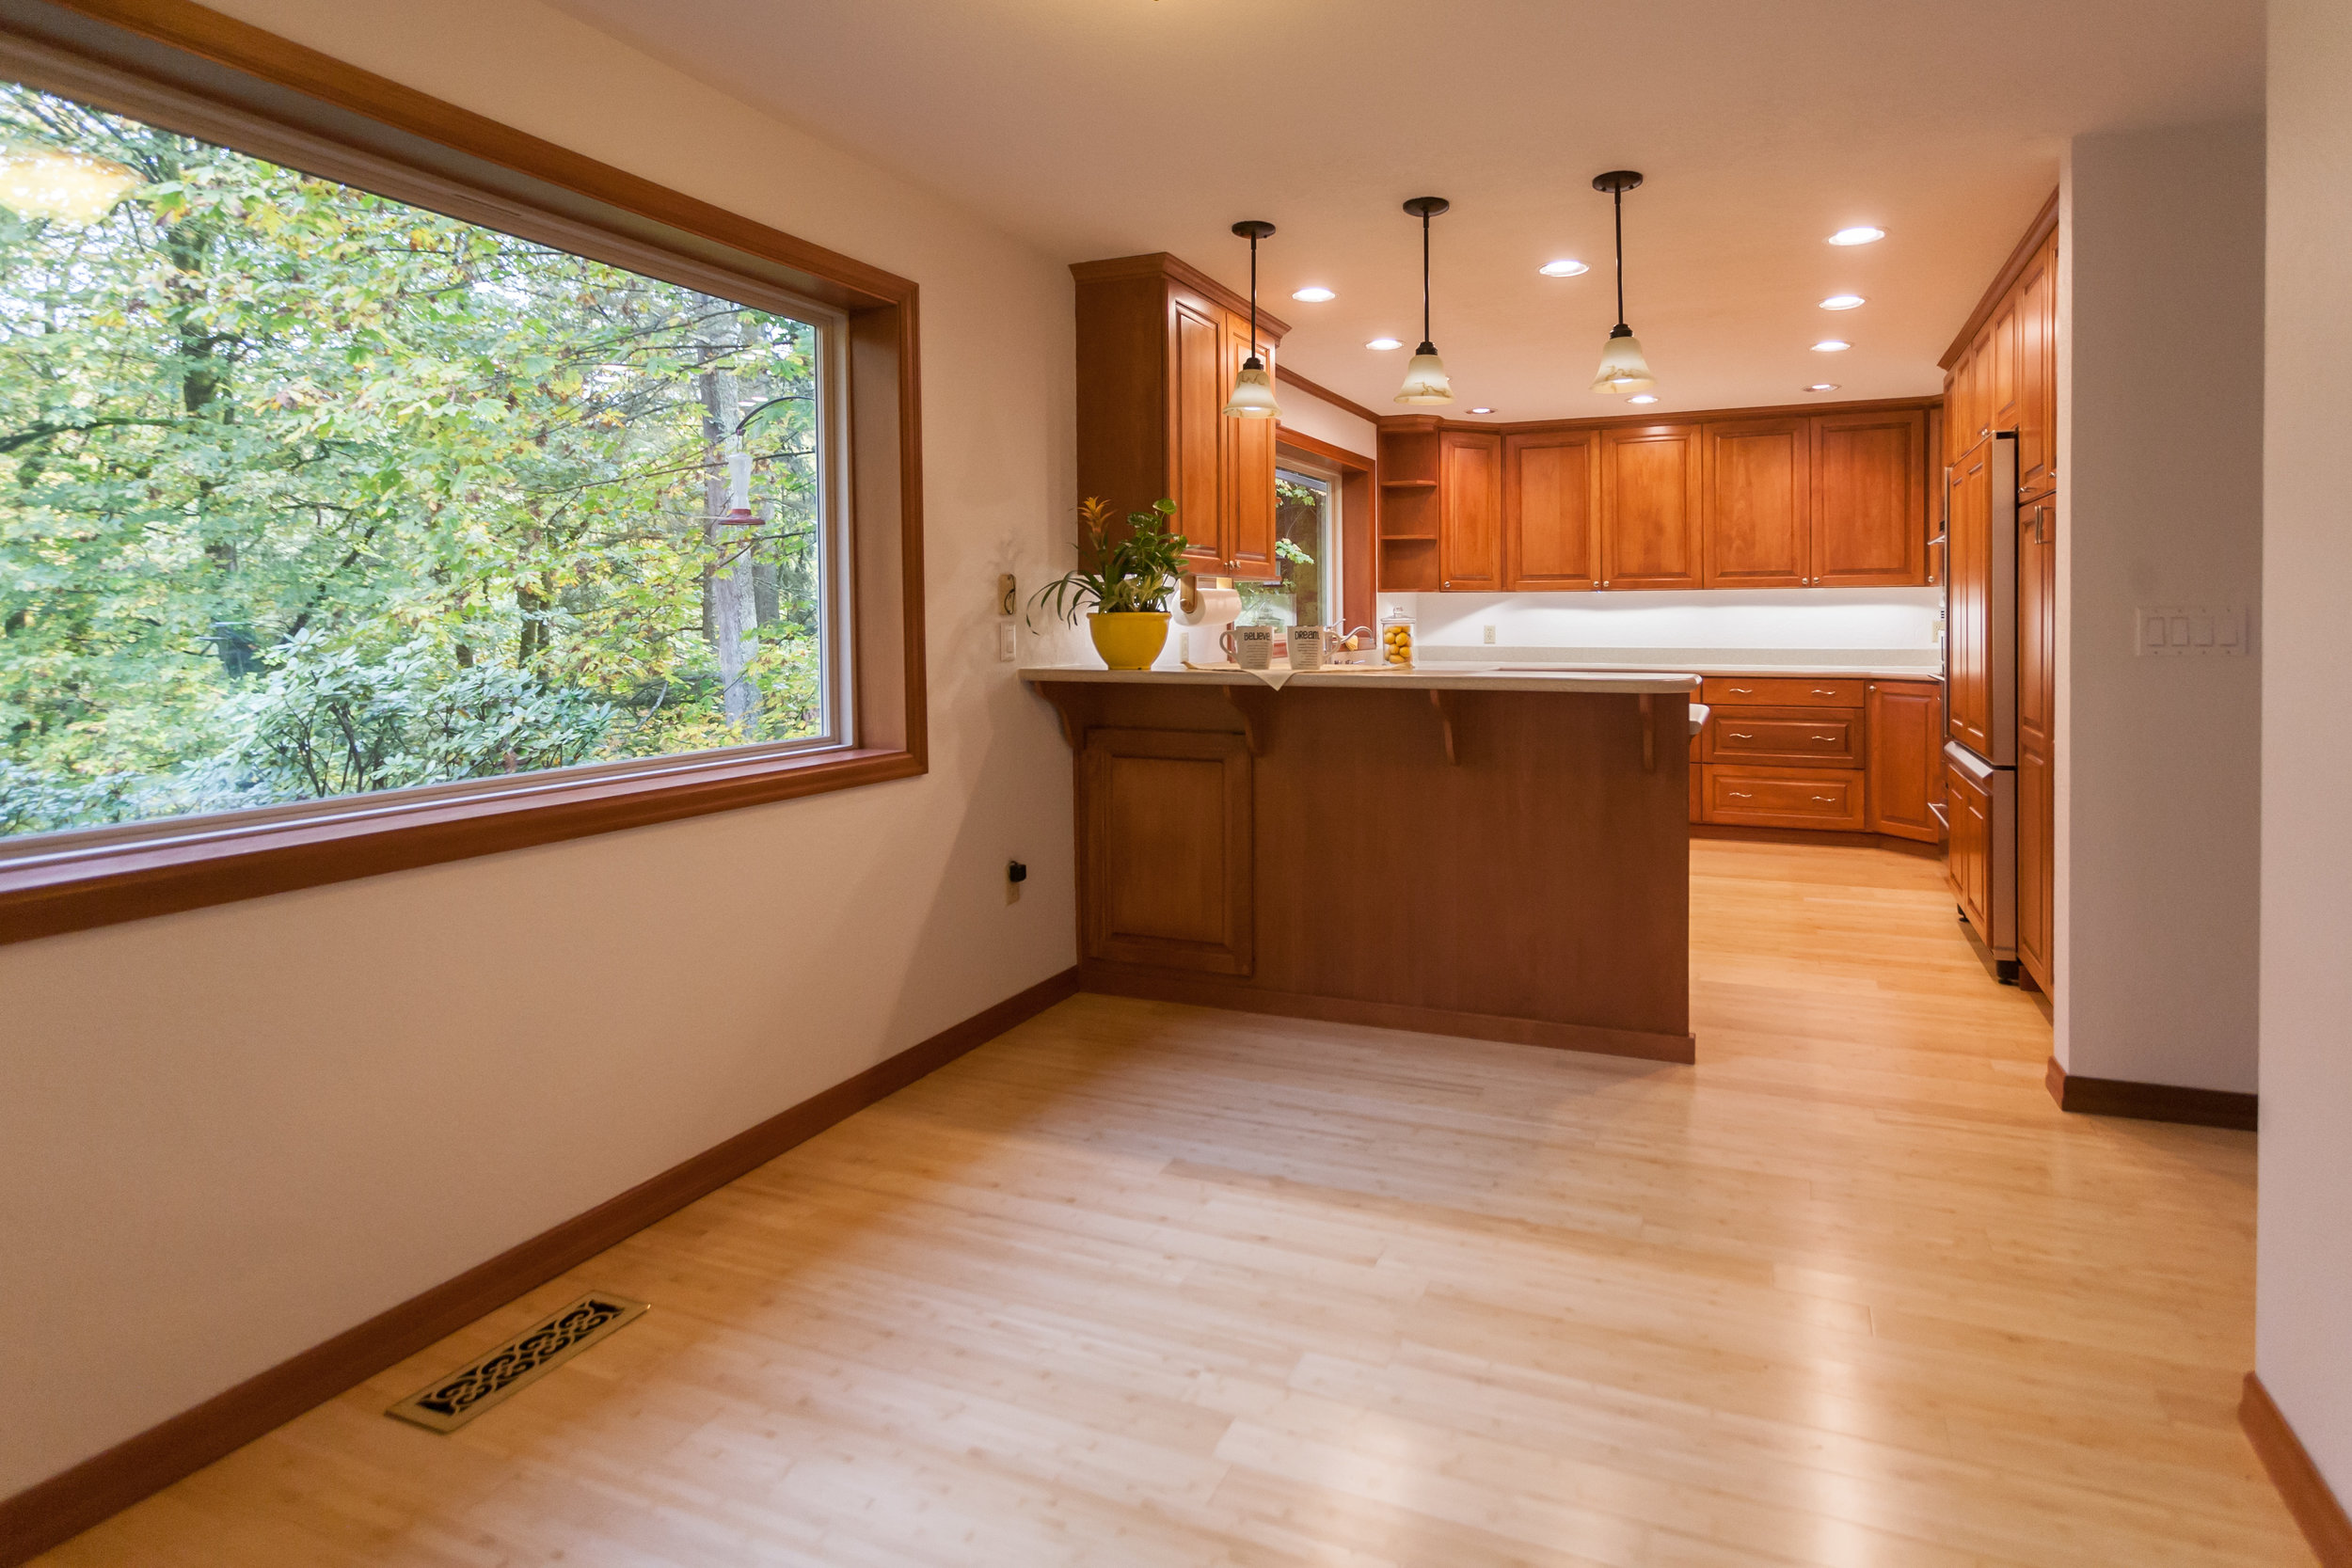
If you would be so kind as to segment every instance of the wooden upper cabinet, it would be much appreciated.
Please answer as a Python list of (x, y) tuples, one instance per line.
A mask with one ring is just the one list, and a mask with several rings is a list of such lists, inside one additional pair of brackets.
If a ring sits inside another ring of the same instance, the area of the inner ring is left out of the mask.
[[(1952, 476), (1948, 529), (1947, 605), (1947, 735), (1981, 756), (1993, 753), (1992, 655), (1988, 642), (1992, 584), (1987, 574), (1992, 554), (1986, 535), (1991, 524), (1990, 459), (1982, 449), (1964, 454)], [(1961, 826), (1956, 816), (1951, 825), (1957, 840)]]
[(1986, 330), (1986, 372), (1983, 397), (1987, 428), (2000, 430), (2014, 429), (2019, 421), (2017, 402), (2020, 381), (2018, 371), (2019, 328), (2017, 294), (2013, 292), (1997, 308)]
[(1446, 430), (1439, 437), (1439, 572), (1441, 591), (1498, 591), (1502, 585), (1502, 438), (1496, 434)]
[[(1276, 555), (1276, 420), (1226, 419), (1219, 413), (1226, 445), (1221, 463), (1221, 531), (1228, 574), (1241, 578), (1272, 580), (1281, 576)], [(1248, 317), (1228, 313), (1224, 317), (1223, 376), (1217, 402), (1220, 411), (1234, 379), (1252, 352)], [(1261, 337), (1255, 348), (1269, 372), (1275, 366), (1275, 349)]]
[(1510, 590), (1587, 590), (1596, 587), (1599, 575), (1599, 473), (1597, 431), (1589, 429), (1510, 435), (1503, 438), (1503, 585)]
[(1804, 586), (1810, 579), (1808, 523), (1813, 505), (1808, 420), (1797, 416), (1741, 421), (1708, 422), (1703, 428), (1704, 517), (1704, 585), (1709, 588)]
[[(1173, 256), (1154, 254), (1075, 264), (1078, 495), (1103, 498), (1120, 518), (1168, 497), (1177, 504), (1175, 526), (1188, 540), (1187, 567), (1200, 572), (1271, 578), (1279, 573), (1274, 555), (1276, 421), (1229, 420), (1221, 413), (1250, 341), (1248, 301)], [(1286, 325), (1262, 314), (1256, 341), (1269, 369)]]
[(1810, 422), (1812, 484), (1810, 580), (1817, 586), (1911, 585), (1924, 581), (1924, 555), (1928, 526), (1925, 414), (1917, 409), (1886, 412), (1816, 416)]
[(1695, 589), (1703, 586), (1702, 536), (1703, 460), (1700, 426), (1692, 423), (1605, 429), (1601, 436), (1601, 491), (1602, 587), (1613, 589)]
[(2018, 389), (2014, 425), (2018, 432), (2019, 494), (2027, 497), (2047, 493), (2057, 483), (2057, 239), (2054, 234), (2042, 247), (2015, 286)]
[[(1220, 412), (1226, 398), (1224, 337), (1220, 319), (1180, 302), (1172, 309), (1173, 372), (1169, 402), (1170, 482), (1165, 493), (1177, 503), (1176, 527), (1188, 537), (1187, 563), (1197, 571), (1221, 576), (1227, 555), (1226, 509), (1221, 481), (1228, 421)], [(1120, 515), (1138, 508), (1121, 506)]]

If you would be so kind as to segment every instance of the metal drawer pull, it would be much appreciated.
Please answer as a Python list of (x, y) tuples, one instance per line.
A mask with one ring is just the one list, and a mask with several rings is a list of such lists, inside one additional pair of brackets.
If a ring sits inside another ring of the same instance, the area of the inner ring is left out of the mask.
[(1837, 803), (1836, 799), (1833, 797), (1817, 795), (1812, 798), (1815, 801), (1825, 803)]
[(1835, 742), (1840, 737), (1835, 735), (1817, 735), (1811, 737), (1816, 741), (1828, 742)]
[(1752, 735), (1742, 732), (1731, 732), (1731, 738), (1743, 740), (1755, 738)]
[(1753, 694), (1752, 689), (1743, 688), (1734, 688), (1730, 689), (1733, 694)]
[(1813, 689), (1812, 694), (1819, 695), (1832, 695), (1836, 694), (1834, 689), (1824, 689), (1817, 688)]
[(1736, 791), (1728, 791), (1730, 797), (1734, 799), (1745, 800), (1754, 798), (1751, 793)]

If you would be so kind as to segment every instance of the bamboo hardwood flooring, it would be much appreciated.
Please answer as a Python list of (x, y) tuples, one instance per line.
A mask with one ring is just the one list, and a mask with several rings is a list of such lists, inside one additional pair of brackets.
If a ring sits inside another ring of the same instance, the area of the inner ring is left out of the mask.
[[(2309, 1564), (2312, 1560), (2234, 1424), (2238, 1380), (2250, 1363), (2254, 1138), (2242, 1132), (2061, 1116), (2041, 1085), (2050, 1030), (2027, 996), (1992, 983), (1962, 937), (1934, 861), (1883, 850), (1712, 841), (1692, 845), (1694, 1069), (1081, 995), (50, 1555), (50, 1564), (787, 1565), (1605, 1565), (1622, 1567)], [(385, 1406), (593, 1284), (653, 1302), (653, 1312), (451, 1437), (387, 1419)]]

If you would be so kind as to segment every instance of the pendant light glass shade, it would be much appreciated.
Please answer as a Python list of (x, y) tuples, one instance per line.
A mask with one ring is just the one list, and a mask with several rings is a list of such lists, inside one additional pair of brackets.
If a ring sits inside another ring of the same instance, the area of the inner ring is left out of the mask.
[(1257, 248), (1259, 240), (1276, 233), (1275, 225), (1262, 220), (1247, 220), (1232, 225), (1232, 232), (1250, 240), (1250, 350), (1237, 373), (1228, 402), (1221, 411), (1225, 417), (1253, 420), (1273, 420), (1280, 417), (1272, 378), (1258, 353), (1257, 311)]
[(1253, 354), (1237, 374), (1229, 401), (1222, 411), (1225, 416), (1243, 419), (1278, 419), (1279, 415), (1271, 373), (1263, 368), (1262, 362)]
[(1639, 341), (1629, 329), (1619, 326), (1605, 344), (1598, 371), (1591, 389), (1597, 393), (1629, 394), (1650, 390), (1656, 384)]
[(1448, 404), (1453, 401), (1450, 384), (1441, 361), (1431, 343), (1423, 341), (1408, 365), (1403, 385), (1394, 401), (1400, 404)]

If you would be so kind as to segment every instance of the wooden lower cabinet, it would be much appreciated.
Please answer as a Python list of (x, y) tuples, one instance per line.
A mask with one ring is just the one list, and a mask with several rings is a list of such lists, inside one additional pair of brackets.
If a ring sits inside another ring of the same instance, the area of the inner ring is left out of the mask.
[(1869, 828), (1871, 832), (1931, 843), (1942, 840), (1942, 826), (1930, 806), (1942, 803), (1944, 794), (1942, 743), (1944, 722), (1940, 685), (1931, 682), (1873, 682), (1869, 684), (1867, 697)]
[(1857, 832), (1865, 827), (1865, 776), (1860, 770), (1755, 767), (1743, 765), (1709, 764), (1707, 768), (1707, 820), (1711, 823)]
[(1724, 710), (1721, 720), (1708, 725), (1705, 740), (1705, 759), (1709, 763), (1729, 763), (1781, 767), (1860, 768), (1864, 763), (1864, 708), (1824, 707), (1744, 707)]
[(1946, 793), (1949, 830), (1947, 867), (1947, 879), (1956, 901), (1981, 933), (1992, 928), (1990, 906), (1993, 840), (1993, 803), (1990, 794), (1958, 766), (1947, 766)]
[(2044, 991), (2054, 993), (2054, 770), (2050, 761), (2029, 747), (2020, 747), (2016, 774), (2018, 811), (2017, 946), (2019, 961)]
[(1088, 958), (1232, 975), (1248, 975), (1252, 970), (1252, 760), (1243, 736), (1225, 733), (1104, 728), (1087, 734), (1080, 841), (1083, 920)]

